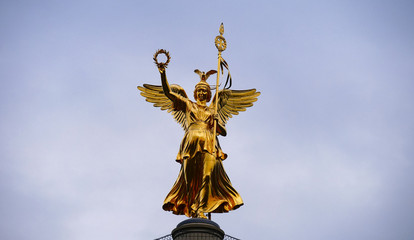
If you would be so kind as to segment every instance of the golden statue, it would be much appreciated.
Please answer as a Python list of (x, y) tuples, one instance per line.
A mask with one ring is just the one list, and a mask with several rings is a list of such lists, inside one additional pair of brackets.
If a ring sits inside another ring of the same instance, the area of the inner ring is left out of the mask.
[[(158, 86), (146, 84), (137, 87), (146, 101), (154, 103), (154, 106), (170, 112), (178, 123), (182, 125), (185, 134), (180, 146), (176, 161), (181, 164), (180, 172), (176, 181), (164, 201), (163, 210), (171, 211), (175, 214), (196, 218), (206, 218), (205, 213), (221, 213), (236, 209), (243, 205), (242, 199), (238, 193), (233, 187), (224, 169), (222, 162), (227, 156), (220, 147), (217, 135), (226, 136), (225, 125), (228, 119), (249, 107), (253, 105), (260, 93), (254, 89), (244, 90), (231, 90), (227, 88), (217, 91), (219, 74), (217, 76), (216, 93), (211, 104), (207, 106), (212, 96), (210, 86), (207, 82), (207, 77), (218, 72), (212, 69), (206, 73), (195, 69), (201, 80), (195, 85), (194, 95), (195, 103), (187, 97), (185, 90), (178, 85), (170, 85), (167, 80), (165, 69), (170, 60), (169, 52), (161, 49), (156, 52), (154, 58), (161, 76), (162, 86)], [(225, 39), (219, 35), (216, 39), (216, 46), (219, 50), (218, 73), (224, 67), (228, 68), (227, 64), (221, 56), (226, 46)], [(158, 63), (157, 58), (158, 54), (165, 54), (168, 60), (164, 63)], [(220, 33), (222, 35), (223, 30), (221, 26)], [(230, 74), (227, 78), (231, 80)]]

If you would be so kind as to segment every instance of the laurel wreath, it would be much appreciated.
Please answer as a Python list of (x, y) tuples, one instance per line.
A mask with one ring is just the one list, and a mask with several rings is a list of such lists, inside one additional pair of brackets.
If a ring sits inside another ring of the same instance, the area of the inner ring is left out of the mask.
[[(171, 58), (168, 51), (167, 51), (163, 49), (159, 49), (159, 51), (158, 49), (154, 55), (153, 59), (158, 68), (162, 68), (163, 69), (167, 68), (168, 64), (169, 63)], [(157, 58), (159, 54), (163, 54), (165, 55), (167, 59), (166, 62), (158, 62)]]

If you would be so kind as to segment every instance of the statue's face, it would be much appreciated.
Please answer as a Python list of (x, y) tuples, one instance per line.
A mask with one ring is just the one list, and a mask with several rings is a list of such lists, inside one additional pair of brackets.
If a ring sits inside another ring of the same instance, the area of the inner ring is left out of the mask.
[(196, 89), (196, 92), (197, 100), (202, 101), (208, 101), (208, 97), (210, 92), (207, 88), (201, 87), (200, 87)]

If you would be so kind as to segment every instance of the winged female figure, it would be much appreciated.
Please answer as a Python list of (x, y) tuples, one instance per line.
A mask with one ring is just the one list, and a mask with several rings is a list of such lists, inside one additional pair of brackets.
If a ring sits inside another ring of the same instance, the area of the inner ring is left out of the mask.
[[(184, 90), (178, 85), (170, 85), (167, 80), (165, 66), (157, 65), (161, 76), (161, 86), (146, 84), (138, 87), (142, 96), (156, 107), (166, 110), (172, 114), (177, 122), (182, 126), (185, 132), (176, 160), (181, 166), (177, 179), (164, 201), (162, 208), (178, 215), (184, 215), (194, 218), (206, 218), (206, 213), (222, 213), (237, 209), (244, 204), (239, 194), (233, 187), (224, 169), (222, 162), (227, 156), (220, 147), (217, 135), (227, 136), (225, 125), (229, 118), (252, 106), (260, 94), (255, 89), (243, 90), (235, 90), (225, 89), (218, 92), (218, 99), (214, 98), (208, 107), (207, 103), (211, 100), (211, 87), (206, 81), (209, 76), (216, 73), (215, 69), (205, 73), (195, 69), (201, 80), (195, 85), (194, 96), (195, 101), (191, 101)], [(217, 121), (216, 133), (214, 131), (214, 121)], [(217, 100), (217, 115), (214, 108)]]

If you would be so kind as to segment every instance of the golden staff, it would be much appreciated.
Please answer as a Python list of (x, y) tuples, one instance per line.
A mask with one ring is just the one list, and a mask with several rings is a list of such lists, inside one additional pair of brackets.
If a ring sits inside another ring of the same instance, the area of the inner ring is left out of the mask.
[[(216, 135), (217, 123), (218, 119), (216, 118), (218, 105), (218, 92), (220, 73), (220, 67), (222, 58), (221, 56), (221, 52), (225, 50), (227, 46), (225, 38), (222, 36), (224, 32), (224, 28), (223, 23), (221, 23), (219, 31), (220, 35), (216, 36), (215, 41), (215, 45), (218, 50), (218, 64), (217, 71), (216, 86), (215, 97), (214, 116), (215, 117), (214, 122), (213, 131), (214, 135), (213, 142), (213, 146), (215, 158), (217, 158), (216, 141)], [(211, 214), (210, 211), (207, 215), (209, 220), (211, 220)]]
[[(225, 38), (223, 37), (224, 29), (223, 23), (221, 23), (219, 31), (220, 35), (216, 36), (215, 41), (215, 45), (218, 50), (218, 58), (217, 77), (216, 83), (215, 102), (214, 115), (216, 118), (217, 113), (218, 103), (218, 88), (219, 86), (220, 68), (222, 58), (221, 56), (221, 52), (225, 50), (227, 46)], [(217, 123), (218, 119), (215, 118), (214, 124), (214, 129), (213, 147), (215, 154), (216, 155), (217, 155), (216, 150), (215, 143), (216, 145), (216, 133)]]

